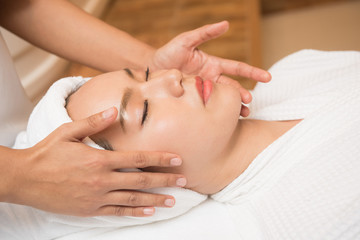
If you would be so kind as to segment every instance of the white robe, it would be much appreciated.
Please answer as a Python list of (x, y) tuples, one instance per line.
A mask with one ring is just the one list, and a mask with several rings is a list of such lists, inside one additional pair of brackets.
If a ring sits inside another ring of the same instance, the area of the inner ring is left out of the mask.
[[(230, 213), (239, 229), (238, 234), (244, 239), (354, 239), (360, 232), (360, 53), (346, 53), (303, 51), (287, 57), (272, 68), (274, 82), (268, 86), (260, 86), (254, 92), (253, 118), (269, 120), (305, 119), (278, 139), (257, 156), (245, 172), (219, 193), (212, 196), (214, 200), (229, 205)], [(243, 231), (244, 227), (253, 231)], [(268, 88), (272, 95), (266, 92)]]

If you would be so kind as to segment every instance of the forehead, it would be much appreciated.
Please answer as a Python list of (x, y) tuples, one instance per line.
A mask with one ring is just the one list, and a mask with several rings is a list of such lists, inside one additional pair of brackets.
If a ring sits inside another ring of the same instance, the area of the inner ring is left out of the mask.
[(72, 115), (73, 120), (84, 118), (89, 116), (97, 112), (103, 111), (109, 107), (118, 105), (124, 92), (126, 88), (134, 88), (137, 83), (138, 82), (131, 77), (123, 70), (119, 71), (109, 73), (102, 74), (93, 78), (87, 82), (81, 87), (72, 95), (69, 102), (68, 109), (72, 110), (73, 117)]
[(97, 83), (97, 84), (102, 85), (119, 86), (119, 87), (127, 85), (131, 85), (136, 83), (138, 78), (138, 72), (136, 71), (132, 71), (128, 69), (119, 71), (102, 74), (96, 77), (89, 81), (95, 80), (93, 81)]
[(126, 88), (131, 88), (136, 86), (139, 82), (139, 73), (135, 71), (123, 70), (119, 70), (121, 71), (112, 72), (99, 75), (95, 77), (90, 80), (79, 89), (79, 95), (83, 98), (91, 97), (92, 98), (105, 98), (115, 94), (117, 95), (122, 93)]

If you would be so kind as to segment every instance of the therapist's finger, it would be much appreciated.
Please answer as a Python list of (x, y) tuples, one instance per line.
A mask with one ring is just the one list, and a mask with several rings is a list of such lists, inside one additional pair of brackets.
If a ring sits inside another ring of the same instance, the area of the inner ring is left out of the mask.
[(269, 82), (271, 79), (271, 74), (268, 72), (262, 69), (255, 67), (252, 66), (245, 63), (226, 59), (218, 58), (221, 64), (222, 72), (223, 74), (227, 74), (229, 75), (245, 77), (259, 82)]
[(174, 197), (167, 195), (148, 193), (136, 191), (112, 191), (107, 194), (104, 200), (104, 205), (123, 206), (138, 207), (142, 206), (163, 207), (172, 207), (175, 205), (175, 201)]
[(239, 90), (239, 94), (240, 92), (242, 102), (246, 104), (250, 103), (252, 99), (252, 97), (249, 91), (243, 87), (241, 85), (239, 82), (226, 76), (222, 75), (222, 77), (221, 75), (217, 81), (218, 82), (224, 84), (230, 85)]
[(145, 189), (161, 187), (184, 187), (187, 183), (186, 179), (183, 175), (177, 174), (164, 173), (142, 172), (114, 172), (110, 175), (108, 175), (107, 184), (110, 187), (109, 191), (119, 189), (129, 190), (132, 189)]
[(87, 118), (69, 123), (64, 124), (61, 126), (64, 133), (67, 138), (72, 139), (76, 139), (80, 140), (88, 136), (90, 136), (103, 130), (109, 126), (113, 123), (117, 116), (117, 110), (114, 106), (102, 112), (92, 115)]
[(229, 27), (229, 23), (227, 21), (223, 21), (218, 23), (213, 24), (205, 25), (199, 28), (184, 33), (180, 35), (179, 34), (179, 38), (183, 41), (185, 47), (192, 48), (194, 48), (200, 45), (205, 42), (218, 37), (227, 31)]
[(153, 207), (134, 207), (114, 206), (104, 206), (100, 208), (95, 212), (94, 216), (124, 216), (141, 217), (152, 216), (155, 212), (155, 208)]
[(115, 151), (111, 152), (108, 152), (108, 165), (111, 170), (125, 168), (142, 168), (154, 166), (164, 167), (168, 167), (181, 166), (182, 162), (181, 158), (175, 154), (163, 152), (151, 152), (141, 151), (135, 152), (131, 151), (127, 152), (120, 152)]
[(247, 106), (243, 105), (242, 106), (240, 115), (243, 117), (245, 117), (249, 116), (250, 112), (250, 110)]

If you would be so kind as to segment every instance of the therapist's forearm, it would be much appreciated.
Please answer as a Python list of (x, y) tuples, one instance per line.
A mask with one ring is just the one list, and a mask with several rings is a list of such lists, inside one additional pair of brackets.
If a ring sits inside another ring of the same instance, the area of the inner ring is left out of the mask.
[(78, 62), (103, 71), (111, 71), (120, 69), (124, 67), (142, 68), (146, 67), (155, 50), (151, 47), (142, 42), (137, 40), (128, 34), (105, 23), (92, 16), (65, 0), (34, 0), (30, 1), (22, 0), (16, 0), (10, 1), (0, 0), (0, 23), (4, 27), (37, 46), (72, 61)]

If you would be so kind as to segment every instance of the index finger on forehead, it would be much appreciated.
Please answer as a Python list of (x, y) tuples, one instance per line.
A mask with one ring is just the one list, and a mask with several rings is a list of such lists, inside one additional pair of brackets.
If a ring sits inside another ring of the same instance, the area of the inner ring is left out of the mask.
[(170, 153), (162, 152), (156, 152), (138, 151), (120, 152), (114, 151), (109, 154), (108, 165), (111, 169), (132, 168), (143, 168), (153, 166), (169, 167), (174, 166), (179, 166), (181, 163), (181, 159), (178, 155)]

